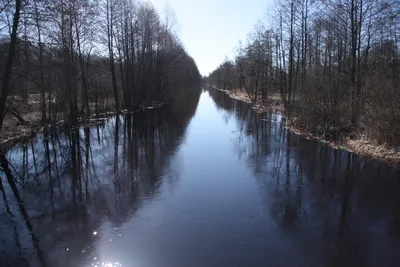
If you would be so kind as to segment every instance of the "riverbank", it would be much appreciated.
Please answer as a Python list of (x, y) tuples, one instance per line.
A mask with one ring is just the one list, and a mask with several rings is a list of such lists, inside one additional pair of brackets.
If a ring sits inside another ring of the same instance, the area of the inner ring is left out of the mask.
[(345, 137), (339, 141), (331, 141), (324, 139), (320, 136), (314, 135), (304, 131), (301, 131), (294, 126), (289, 124), (288, 129), (293, 133), (304, 136), (310, 139), (316, 139), (321, 142), (325, 143), (335, 149), (340, 149), (344, 150), (360, 155), (369, 156), (374, 158), (385, 162), (392, 166), (400, 167), (400, 148), (389, 147), (385, 145), (374, 144), (374, 142), (363, 137), (358, 136), (352, 140), (350, 137)]
[[(26, 141), (32, 139), (39, 132), (43, 130), (48, 127), (59, 127), (64, 126), (66, 122), (63, 118), (58, 118), (55, 123), (47, 124), (41, 123), (41, 118), (39, 112), (31, 112), (21, 116), (26, 122), (20, 122), (12, 117), (6, 117), (0, 136), (0, 153), (5, 153), (9, 148), (18, 143)], [(87, 118), (81, 117), (78, 120), (79, 124), (91, 124), (96, 123), (110, 116), (117, 114), (118, 113), (114, 111), (110, 112), (105, 112), (94, 114)]]
[[(308, 138), (316, 139), (329, 145), (333, 148), (345, 150), (356, 154), (368, 156), (381, 160), (393, 166), (400, 166), (400, 147), (390, 147), (383, 145), (376, 144), (371, 140), (369, 140), (362, 136), (357, 136), (353, 139), (347, 136), (338, 141), (331, 141), (324, 139), (320, 136), (309, 133), (296, 128), (296, 126), (289, 123), (288, 128), (291, 131), (296, 134), (304, 136)], [(230, 91), (221, 89), (211, 86), (214, 89), (225, 93), (233, 99), (234, 99), (248, 103), (252, 105), (255, 112), (260, 113), (275, 111), (280, 111), (284, 113), (284, 108), (281, 102), (279, 94), (272, 94), (266, 105), (261, 103), (253, 104), (247, 93), (240, 90), (236, 90)]]
[(253, 103), (247, 93), (241, 90), (226, 90), (217, 88), (213, 86), (211, 87), (214, 88), (214, 89), (225, 93), (231, 97), (231, 98), (251, 104), (252, 104), (252, 108), (258, 113), (261, 113), (279, 111), (284, 112), (284, 107), (281, 101), (279, 93), (272, 93), (268, 94), (268, 99), (266, 103), (262, 103), (262, 101), (257, 101), (256, 105)]
[[(37, 101), (30, 101), (24, 106), (20, 107), (19, 112), (15, 115), (8, 113), (5, 118), (3, 126), (0, 132), (0, 154), (8, 151), (15, 144), (28, 141), (35, 137), (37, 133), (47, 128), (62, 127), (67, 125), (67, 117), (62, 113), (57, 113), (56, 118), (52, 119), (52, 123), (42, 123), (41, 119), (41, 115)], [(97, 124), (110, 117), (119, 114), (123, 114), (139, 112), (145, 110), (157, 108), (170, 104), (187, 95), (197, 91), (197, 88), (195, 91), (191, 90), (182, 91), (175, 93), (175, 95), (161, 102), (153, 101), (139, 105), (136, 109), (132, 110), (124, 109), (117, 111), (112, 98), (106, 98), (96, 107), (95, 103), (90, 102), (90, 116), (84, 116), (84, 114), (78, 118), (78, 122), (77, 127), (92, 125)], [(200, 86), (197, 92), (201, 92)]]
[[(21, 122), (17, 119), (11, 116), (7, 116), (4, 122), (3, 127), (1, 130), (0, 139), (0, 153), (5, 153), (15, 144), (24, 142), (33, 139), (38, 132), (42, 131), (46, 128), (55, 127), (61, 127), (66, 125), (67, 121), (61, 117), (61, 114), (54, 123), (43, 124), (41, 121), (41, 116), (40, 112), (32, 112), (21, 115), (25, 122)], [(134, 111), (129, 111), (126, 109), (119, 111), (104, 111), (97, 113), (93, 113), (88, 117), (78, 117), (78, 126), (90, 125), (97, 124), (110, 117), (119, 114), (124, 114), (136, 112), (148, 109), (157, 108), (167, 103), (158, 103), (151, 106), (146, 106)]]

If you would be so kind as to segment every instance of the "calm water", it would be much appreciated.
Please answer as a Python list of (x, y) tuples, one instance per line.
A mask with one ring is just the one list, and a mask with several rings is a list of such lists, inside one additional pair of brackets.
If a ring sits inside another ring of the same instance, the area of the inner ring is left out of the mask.
[(321, 143), (292, 134), (284, 128), (283, 118), (276, 114), (257, 115), (253, 113), (247, 104), (235, 101), (216, 91), (205, 91), (200, 95), (195, 95), (160, 108), (103, 120), (101, 123), (72, 132), (42, 133), (26, 145), (16, 146), (1, 160), (3, 167), (9, 165), (9, 176), (1, 173), (0, 228), (0, 266), (130, 266), (134, 267), (261, 266), (400, 266), (400, 172), (372, 159), (332, 149)]

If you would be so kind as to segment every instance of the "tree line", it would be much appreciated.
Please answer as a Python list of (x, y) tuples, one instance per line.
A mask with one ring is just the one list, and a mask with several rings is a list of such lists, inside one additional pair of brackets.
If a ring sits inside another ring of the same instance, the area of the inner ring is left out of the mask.
[(339, 137), (345, 135), (363, 135), (372, 140), (394, 146), (400, 145), (400, 2), (395, 0), (280, 0), (275, 6), (269, 21), (258, 22), (244, 44), (240, 44), (234, 60), (225, 60), (208, 78), (208, 83), (226, 90), (240, 89), (246, 91), (252, 101), (266, 103), (271, 92), (279, 93), (290, 123), (303, 130), (317, 134)]
[(71, 125), (76, 124), (81, 116), (85, 118), (97, 113), (113, 109), (119, 111), (123, 109), (133, 110), (143, 106), (167, 102), (200, 81), (200, 74), (194, 61), (186, 51), (174, 30), (173, 15), (169, 12), (162, 18), (150, 3), (141, 1), (122, 0), (0, 0), (0, 80), (1, 84), (0, 107), (0, 131), (6, 116), (14, 117), (24, 123), (23, 113), (37, 111), (41, 122), (48, 123), (63, 119)]

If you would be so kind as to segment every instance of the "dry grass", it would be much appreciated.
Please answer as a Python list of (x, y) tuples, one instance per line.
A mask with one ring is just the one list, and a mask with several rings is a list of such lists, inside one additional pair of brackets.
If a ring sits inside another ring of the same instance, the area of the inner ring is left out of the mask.
[[(10, 114), (7, 114), (4, 121), (3, 126), (0, 132), (0, 153), (4, 153), (8, 148), (17, 143), (22, 141), (31, 139), (35, 134), (37, 132), (41, 130), (46, 126), (41, 123), (41, 114), (39, 110), (40, 107), (39, 102), (41, 97), (37, 94), (31, 94), (28, 98), (28, 105), (20, 105), (19, 115), (26, 121), (23, 123), (19, 122), (17, 118)], [(107, 116), (114, 113), (109, 111), (114, 110), (114, 101), (110, 98), (103, 99), (104, 103), (100, 103), (99, 106), (98, 114), (95, 113), (95, 103), (90, 103), (91, 117), (95, 118)], [(56, 123), (58, 126), (64, 123), (64, 116), (62, 113), (58, 113), (55, 119)], [(21, 102), (20, 96), (15, 96), (14, 100)]]
[(400, 148), (388, 147), (384, 145), (378, 145), (374, 144), (367, 140), (361, 138), (359, 139), (351, 140), (347, 140), (344, 145), (346, 149), (355, 153), (359, 154), (368, 155), (386, 162), (393, 165), (400, 165)]
[[(39, 131), (50, 125), (44, 125), (41, 121), (41, 113), (38, 111), (39, 107), (36, 97), (32, 101), (30, 100), (28, 106), (24, 108), (24, 111), (19, 114), (26, 122), (21, 124), (16, 118), (9, 114), (5, 118), (0, 134), (0, 153), (4, 153), (12, 146), (17, 143), (30, 140)], [(109, 117), (118, 114), (115, 110), (115, 103), (113, 98), (105, 98), (103, 103), (100, 104), (98, 108), (98, 113), (95, 113), (95, 103), (89, 103), (91, 114), (90, 118), (84, 118), (82, 117), (78, 119), (79, 125), (85, 124), (83, 125), (95, 124)], [(58, 126), (65, 125), (64, 113), (58, 113), (54, 123), (51, 126)], [(142, 106), (138, 111), (145, 109), (149, 109), (161, 106), (166, 103), (156, 103), (152, 106)], [(121, 114), (132, 112), (125, 109), (120, 111)]]
[(29, 138), (33, 136), (35, 132), (39, 130), (40, 126), (40, 116), (41, 116), (39, 112), (30, 112), (21, 116), (26, 120), (26, 123), (21, 123), (16, 119), (10, 115), (6, 115), (4, 122), (0, 135), (0, 146), (4, 149), (14, 143), (26, 138)]
[(248, 103), (253, 105), (254, 112), (261, 113), (276, 111), (282, 111), (283, 113), (284, 109), (279, 93), (272, 93), (268, 95), (268, 99), (267, 103), (262, 103), (261, 101), (257, 101), (257, 103), (253, 103), (248, 95), (245, 91), (237, 89), (235, 90), (225, 90), (214, 87), (217, 90), (225, 93), (234, 99)]
[[(386, 145), (381, 145), (375, 144), (371, 141), (361, 136), (355, 139), (345, 138), (340, 141), (329, 141), (305, 131), (302, 131), (291, 125), (287, 127), (294, 133), (304, 136), (309, 139), (314, 139), (329, 144), (332, 148), (346, 150), (357, 154), (369, 156), (384, 161), (393, 166), (400, 166), (400, 147), (390, 147)], [(275, 111), (277, 110), (283, 112), (284, 108), (279, 94), (277, 93), (269, 95), (269, 100), (267, 105), (263, 105), (262, 103), (253, 104), (253, 108), (256, 112), (261, 113)], [(234, 99), (248, 103), (252, 103), (246, 92), (235, 90), (231, 91), (219, 89), (214, 87), (217, 90), (224, 92)], [(280, 105), (273, 105), (277, 103)]]
[(294, 133), (300, 135), (304, 136), (308, 139), (315, 139), (319, 141), (327, 144), (335, 149), (340, 149), (348, 151), (359, 155), (370, 156), (376, 159), (382, 160), (390, 165), (395, 166), (400, 166), (400, 148), (390, 147), (385, 145), (381, 145), (375, 144), (368, 140), (363, 137), (359, 137), (355, 139), (351, 139), (347, 137), (340, 141), (329, 141), (324, 139), (319, 136), (310, 134), (309, 132), (302, 131), (292, 126), (288, 126), (289, 130)]

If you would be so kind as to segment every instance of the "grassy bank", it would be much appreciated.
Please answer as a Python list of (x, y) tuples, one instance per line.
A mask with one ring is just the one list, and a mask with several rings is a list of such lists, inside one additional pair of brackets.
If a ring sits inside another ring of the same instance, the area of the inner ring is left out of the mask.
[[(400, 147), (391, 147), (384, 144), (377, 144), (374, 140), (370, 140), (361, 134), (347, 133), (339, 140), (330, 140), (324, 139), (321, 135), (313, 134), (296, 126), (295, 119), (288, 122), (288, 129), (295, 133), (310, 138), (315, 139), (328, 144), (333, 148), (346, 150), (361, 155), (371, 156), (372, 157), (383, 161), (394, 166), (400, 166)], [(254, 111), (260, 113), (274, 111), (278, 110), (279, 111), (285, 112), (284, 107), (280, 99), (280, 95), (277, 93), (269, 95), (267, 103), (258, 102), (254, 104), (246, 92), (239, 90), (232, 90), (234, 91), (220, 89), (213, 86), (211, 87), (225, 93), (229, 96), (234, 99), (252, 104)]]

